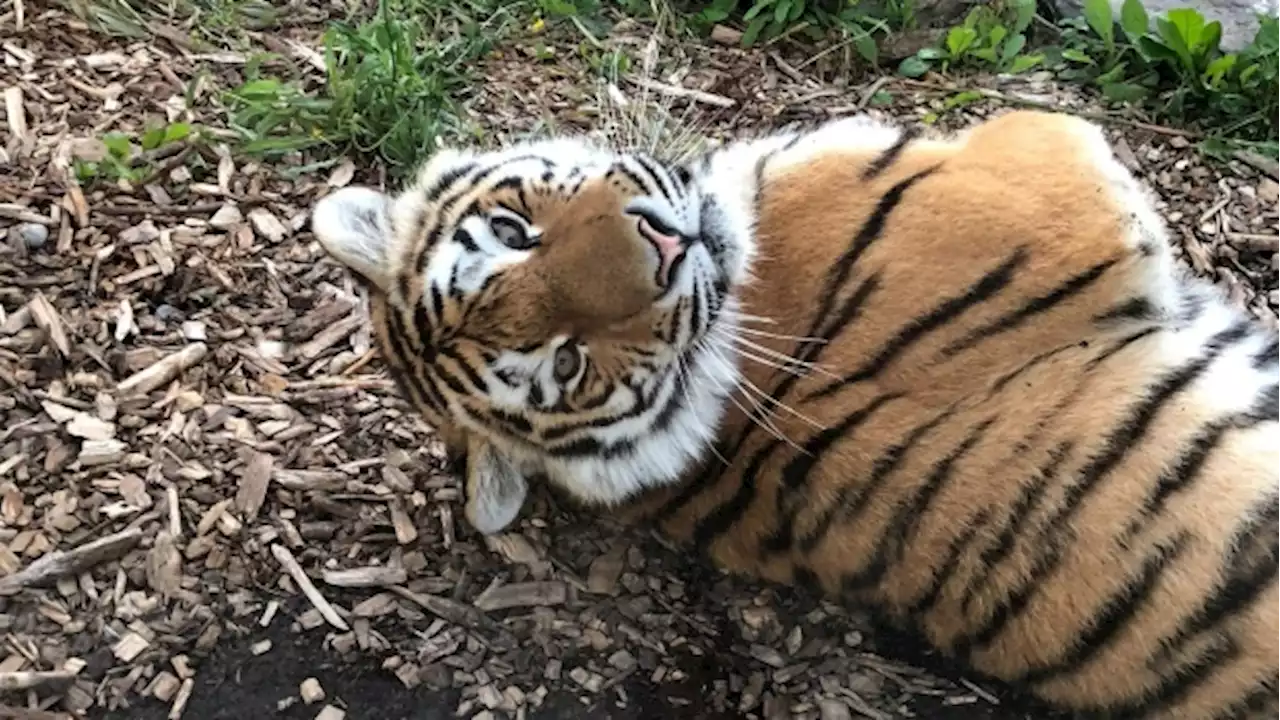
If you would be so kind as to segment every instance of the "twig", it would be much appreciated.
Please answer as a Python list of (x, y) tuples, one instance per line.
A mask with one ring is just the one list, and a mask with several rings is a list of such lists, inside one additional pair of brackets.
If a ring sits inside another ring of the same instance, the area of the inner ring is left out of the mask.
[(10, 131), (14, 137), (21, 141), (27, 141), (28, 128), (26, 119), (22, 89), (16, 85), (6, 88), (4, 94), (7, 120)]
[(0, 718), (7, 720), (72, 720), (72, 715), (64, 713), (42, 710), (0, 705)]
[(1244, 150), (1238, 150), (1233, 153), (1235, 158), (1269, 175), (1274, 179), (1280, 179), (1280, 163), (1273, 159), (1264, 156), (1252, 151)]
[(19, 671), (17, 672), (0, 672), (0, 692), (19, 690), (23, 690), (51, 685), (56, 686), (65, 685), (74, 680), (76, 673), (64, 671)]
[(69, 551), (55, 551), (45, 555), (23, 570), (0, 579), (0, 595), (12, 595), (27, 587), (38, 586), (64, 577), (77, 575), (97, 565), (119, 557), (133, 547), (141, 538), (141, 530), (132, 528), (85, 544)]
[(860, 110), (865, 109), (874, 97), (893, 77), (886, 75), (878, 78), (867, 88), (859, 99), (857, 106)]
[(1081, 118), (1105, 123), (1122, 125), (1168, 136), (1178, 136), (1190, 139), (1199, 139), (1203, 137), (1200, 133), (1130, 119), (1105, 113), (1077, 110), (1045, 102), (1010, 95), (994, 90), (979, 88), (967, 88), (946, 86), (907, 78), (895, 78), (894, 82), (912, 86), (948, 92), (975, 92), (988, 99), (1054, 112), (1073, 115)]
[(349, 630), (349, 626), (338, 614), (334, 608), (323, 596), (311, 581), (289, 550), (279, 543), (273, 543), (271, 547), (272, 553), (297, 584), (307, 598), (316, 609), (331, 625), (340, 630), (345, 631)]
[(737, 104), (735, 100), (724, 96), (697, 90), (675, 86), (641, 77), (627, 76), (631, 82), (647, 89), (674, 97), (680, 97), (715, 106), (725, 108), (733, 107)]
[(120, 382), (117, 389), (120, 394), (134, 393), (145, 394), (171, 381), (183, 372), (201, 361), (207, 353), (207, 346), (203, 343), (195, 343), (158, 361)]
[(1230, 243), (1249, 250), (1274, 253), (1280, 250), (1280, 235), (1270, 235), (1228, 232), (1226, 237)]

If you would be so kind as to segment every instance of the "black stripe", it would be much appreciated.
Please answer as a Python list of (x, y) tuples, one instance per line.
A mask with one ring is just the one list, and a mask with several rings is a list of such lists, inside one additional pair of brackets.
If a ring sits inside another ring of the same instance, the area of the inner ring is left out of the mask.
[(1120, 352), (1134, 343), (1158, 332), (1161, 328), (1153, 326), (1128, 335), (1099, 353), (1086, 364), (1085, 371), (1090, 372), (1114, 355)]
[(1280, 552), (1280, 498), (1273, 491), (1254, 507), (1255, 515), (1244, 522), (1233, 535), (1225, 560), (1224, 577), (1206, 596), (1200, 608), (1186, 619), (1172, 635), (1157, 644), (1162, 649), (1154, 660), (1158, 662), (1176, 653), (1195, 637), (1212, 630), (1251, 605), (1262, 593), (1276, 582)]
[(1018, 367), (1006, 373), (994, 382), (988, 394), (988, 398), (993, 397), (1001, 391), (1011, 382), (1036, 367), (1040, 364), (1065, 351), (1079, 347), (1078, 343), (1070, 343), (1060, 347), (1040, 353)]
[[(1049, 451), (1049, 459), (1021, 489), (1018, 496), (1007, 512), (994, 544), (984, 549), (980, 557), (980, 569), (970, 580), (966, 588), (961, 611), (967, 614), (973, 601), (983, 589), (994, 571), (1012, 552), (1021, 531), (1033, 512), (1045, 498), (1047, 489), (1056, 477), (1060, 467), (1067, 457), (1072, 446), (1071, 441), (1064, 441)], [(957, 654), (962, 655), (968, 648), (960, 648)]]
[(453, 240), (463, 246), (465, 250), (474, 253), (480, 252), (480, 248), (471, 233), (463, 227), (458, 227), (453, 234)]
[(867, 589), (879, 583), (889, 568), (890, 547), (894, 549), (894, 561), (901, 563), (906, 554), (906, 548), (910, 546), (931, 503), (939, 494), (951, 476), (951, 470), (957, 460), (974, 448), (994, 420), (987, 420), (975, 427), (961, 443), (935, 464), (927, 479), (915, 489), (907, 501), (899, 503), (892, 519), (878, 537), (871, 559), (864, 568), (852, 574), (846, 574), (842, 579), (842, 587), (847, 592), (855, 592)]
[(467, 162), (449, 169), (439, 175), (433, 183), (424, 190), (423, 198), (426, 203), (433, 203), (456, 182), (477, 167), (477, 162)]
[(1092, 321), (1097, 324), (1107, 324), (1116, 322), (1139, 321), (1151, 321), (1157, 319), (1158, 315), (1156, 308), (1150, 300), (1144, 297), (1138, 297), (1127, 300), (1116, 306), (1094, 316)]
[(1138, 508), (1119, 538), (1119, 542), (1123, 545), (1139, 533), (1155, 519), (1174, 495), (1192, 488), (1205, 464), (1230, 430), (1250, 428), (1263, 420), (1248, 413), (1237, 415), (1206, 424), (1171, 465), (1160, 473), (1154, 487)]
[(1032, 596), (1041, 589), (1043, 582), (1055, 572), (1063, 556), (1071, 520), (1082, 506), (1085, 499), (1107, 474), (1145, 434), (1158, 412), (1182, 390), (1201, 376), (1210, 364), (1223, 350), (1226, 343), (1239, 341), (1248, 328), (1234, 326), (1214, 337), (1206, 345), (1207, 352), (1202, 356), (1165, 375), (1154, 387), (1149, 395), (1134, 405), (1127, 417), (1104, 439), (1101, 452), (1093, 456), (1076, 475), (1076, 484), (1067, 487), (1062, 503), (1055, 514), (1047, 520), (1036, 545), (1039, 549), (1026, 579), (1010, 590), (983, 627), (972, 636), (972, 642), (984, 648), (998, 637), (1009, 623), (1020, 617), (1030, 604)]
[(916, 620), (917, 628), (923, 633), (926, 618), (941, 597), (942, 591), (958, 569), (964, 553), (978, 535), (978, 531), (984, 529), (990, 518), (990, 508), (984, 508), (965, 524), (965, 529), (949, 544), (946, 560), (932, 573), (930, 584), (921, 595), (908, 603), (905, 615)]
[(1116, 264), (1117, 260), (1110, 260), (1094, 266), (1088, 270), (1073, 277), (1046, 294), (1033, 298), (1020, 307), (971, 331), (961, 338), (945, 346), (940, 353), (944, 358), (950, 358), (991, 338), (1014, 329), (1036, 316), (1050, 310), (1061, 303), (1081, 293), (1100, 278), (1110, 268)]
[(820, 389), (809, 393), (805, 399), (813, 399), (829, 396), (845, 386), (873, 378), (911, 345), (929, 333), (942, 327), (955, 320), (967, 310), (992, 298), (1011, 283), (1017, 271), (1026, 261), (1028, 256), (1026, 247), (1019, 247), (999, 266), (989, 271), (960, 295), (948, 298), (925, 315), (917, 318), (906, 325), (879, 350), (876, 355), (858, 369), (838, 380), (832, 381)]
[(1146, 720), (1159, 715), (1162, 711), (1176, 706), (1194, 692), (1219, 674), (1229, 670), (1228, 664), (1239, 655), (1239, 648), (1234, 642), (1226, 638), (1217, 638), (1190, 657), (1185, 658), (1174, 667), (1165, 670), (1157, 687), (1122, 704), (1111, 704), (1105, 708), (1105, 717), (1117, 720)]
[(812, 528), (800, 535), (801, 552), (810, 553), (823, 542), (836, 522), (846, 523), (859, 516), (877, 490), (884, 486), (892, 474), (899, 466), (908, 452), (928, 433), (953, 415), (954, 407), (946, 410), (912, 429), (902, 441), (888, 448), (873, 462), (865, 483), (849, 477), (840, 488), (834, 500), (824, 508)]
[(634, 153), (629, 156), (656, 179), (666, 200), (675, 208), (679, 208), (681, 196), (671, 182), (670, 177), (654, 160), (644, 154)]
[(882, 153), (873, 159), (860, 173), (860, 178), (864, 181), (871, 180), (883, 173), (898, 159), (909, 144), (920, 134), (920, 130), (913, 125), (903, 129), (893, 144)]
[(1032, 668), (1024, 667), (1014, 678), (1006, 678), (1012, 682), (1042, 683), (1077, 672), (1113, 643), (1119, 634), (1129, 627), (1141, 612), (1159, 612), (1153, 604), (1152, 597), (1172, 565), (1178, 561), (1190, 542), (1192, 533), (1185, 530), (1170, 540), (1155, 545), (1143, 560), (1141, 571), (1091, 615), (1086, 622), (1086, 630), (1076, 638), (1063, 657), (1050, 664)]
[(702, 517), (696, 524), (693, 535), (694, 546), (703, 552), (709, 551), (711, 544), (719, 537), (735, 525), (750, 506), (757, 493), (757, 478), (763, 465), (777, 448), (783, 443), (779, 440), (774, 439), (757, 452), (747, 464), (738, 480), (734, 494), (728, 501), (721, 504)]
[[(850, 245), (840, 256), (827, 274), (821, 295), (821, 303), (805, 336), (813, 339), (800, 340), (791, 356), (807, 364), (816, 360), (835, 333), (842, 331), (865, 301), (880, 285), (876, 275), (862, 283), (844, 304), (839, 317), (820, 334), (819, 329), (827, 319), (855, 264), (868, 247), (879, 238), (889, 215), (900, 202), (907, 189), (936, 170), (935, 166), (900, 181), (882, 196), (870, 215), (853, 238)], [(802, 373), (782, 371), (783, 377), (762, 402), (756, 413), (748, 417), (746, 425), (731, 446), (719, 442), (715, 448), (720, 457), (736, 457), (757, 427), (760, 418), (784, 400)], [(674, 497), (662, 506), (653, 516), (660, 521), (675, 513), (705, 488), (715, 484), (729, 467), (717, 460), (703, 472), (698, 474)]]
[(781, 474), (781, 481), (776, 500), (776, 514), (779, 519), (773, 533), (761, 539), (759, 552), (767, 556), (783, 552), (790, 548), (794, 540), (794, 527), (798, 514), (808, 507), (809, 495), (807, 491), (811, 473), (834, 444), (839, 440), (847, 437), (850, 431), (864, 423), (881, 408), (893, 401), (904, 396), (900, 393), (891, 393), (877, 396), (865, 406), (846, 416), (836, 425), (823, 429), (808, 440), (799, 454), (793, 457), (784, 468)]
[(1256, 370), (1274, 369), (1277, 363), (1280, 362), (1280, 339), (1273, 337), (1267, 345), (1252, 357), (1252, 367)]
[(1275, 710), (1277, 702), (1277, 678), (1272, 675), (1259, 678), (1252, 686), (1240, 699), (1235, 701), (1222, 713), (1217, 714), (1215, 718), (1222, 718), (1226, 720), (1245, 720), (1253, 718), (1275, 717)]

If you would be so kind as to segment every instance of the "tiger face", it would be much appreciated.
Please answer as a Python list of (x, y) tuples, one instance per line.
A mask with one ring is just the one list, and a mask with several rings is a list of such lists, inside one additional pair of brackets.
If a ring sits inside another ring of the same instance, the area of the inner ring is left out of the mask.
[(527, 478), (540, 474), (584, 502), (614, 505), (644, 488), (675, 482), (710, 446), (739, 371), (723, 340), (735, 327), (734, 289), (744, 280), (751, 252), (749, 200), (708, 192), (717, 174), (711, 163), (675, 168), (644, 155), (605, 150), (577, 140), (557, 139), (513, 146), (496, 152), (442, 151), (427, 163), (411, 186), (394, 197), (368, 188), (344, 188), (320, 200), (311, 216), (315, 236), (326, 251), (360, 276), (370, 291), (374, 333), (405, 397), (438, 429), (455, 458), (466, 457), (468, 520), (483, 533), (500, 530), (515, 518), (527, 492)]

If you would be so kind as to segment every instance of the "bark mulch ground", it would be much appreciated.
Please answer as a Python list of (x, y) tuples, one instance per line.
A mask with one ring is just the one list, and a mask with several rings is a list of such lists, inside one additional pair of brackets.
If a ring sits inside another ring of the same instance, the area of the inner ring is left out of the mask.
[[(431, 434), (396, 395), (371, 347), (361, 294), (347, 274), (326, 259), (306, 228), (309, 207), (333, 187), (375, 176), (349, 162), (310, 171), (300, 159), (270, 166), (223, 152), (218, 143), (175, 143), (145, 157), (147, 172), (133, 184), (80, 185), (68, 179), (74, 160), (101, 158), (104, 132), (142, 129), (147, 120), (193, 121), (218, 130), (217, 89), (237, 81), (245, 56), (195, 51), (176, 32), (133, 45), (97, 35), (61, 10), (30, 2), (20, 31), (11, 10), (0, 16), (0, 78), (8, 118), (0, 139), (0, 639), (0, 716), (44, 720), (73, 714), (98, 718), (705, 718), (1044, 718), (997, 689), (949, 673), (910, 641), (874, 630), (864, 616), (788, 590), (727, 578), (695, 564), (653, 536), (577, 512), (541, 490), (513, 532), (484, 540), (460, 521), (460, 489)], [(1208, 164), (1193, 148), (1194, 135), (1115, 116), (1046, 78), (972, 78), (963, 103), (951, 82), (874, 79), (845, 85), (827, 58), (677, 42), (647, 84), (649, 92), (714, 136), (867, 111), (959, 128), (1018, 104), (1059, 107), (1105, 119), (1123, 159), (1157, 191), (1184, 261), (1274, 326), (1277, 312), (1277, 187), (1274, 167), (1255, 158)], [(545, 124), (589, 128), (601, 112), (580, 60), (540, 61), (519, 38), (485, 60), (466, 112), (495, 142)], [(626, 20), (600, 41), (641, 53), (649, 29)], [(299, 23), (279, 35), (318, 48), (318, 28)], [(634, 98), (645, 88), (625, 78), (619, 87)]]

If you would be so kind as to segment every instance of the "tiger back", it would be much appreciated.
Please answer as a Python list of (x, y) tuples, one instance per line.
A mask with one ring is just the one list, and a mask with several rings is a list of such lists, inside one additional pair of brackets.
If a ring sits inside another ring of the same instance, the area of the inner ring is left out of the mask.
[[(585, 364), (619, 349), (597, 383), (593, 416), (579, 406), (548, 415), (528, 400), (500, 402), (502, 357), (516, 343), (464, 293), (431, 317), (458, 316), (452, 332), (485, 334), (491, 349), (471, 355), (428, 403), (413, 394), (433, 373), (424, 359), (442, 354), (404, 326), (425, 303), (398, 300), (388, 273), (410, 283), (448, 276), (443, 242), (477, 210), (434, 221), (423, 194), (443, 173), (439, 166), (397, 199), (402, 227), (425, 225), (415, 236), (386, 223), (361, 245), (339, 229), (356, 214), (338, 193), (316, 212), (315, 234), (334, 256), (361, 271), (360, 247), (380, 246), (419, 263), (374, 267), (375, 324), (388, 365), (399, 370), (413, 403), (443, 429), (467, 466), (469, 515), (491, 532), (514, 519), (527, 479), (539, 474), (590, 505), (633, 510), (730, 571), (778, 582), (809, 585), (919, 632), (945, 655), (980, 673), (1012, 683), (1057, 707), (1109, 717), (1275, 717), (1277, 668), (1277, 467), (1280, 461), (1277, 337), (1178, 267), (1152, 201), (1114, 158), (1099, 128), (1069, 116), (1014, 111), (954, 138), (925, 138), (861, 118), (734, 142), (674, 168), (646, 158), (612, 196), (590, 200), (606, 221), (560, 233), (542, 231), (548, 258), (557, 242), (601, 249), (595, 263), (539, 269), (590, 284), (598, 271), (615, 278), (624, 267), (672, 272), (663, 250), (617, 217), (638, 198), (662, 207), (649, 225), (687, 245), (679, 271), (692, 289), (674, 301), (656, 285), (628, 295), (626, 282), (610, 281), (627, 300), (603, 318), (573, 319), (513, 282), (508, 298), (558, 325), (528, 332), (523, 345), (568, 335), (586, 342)], [(542, 227), (582, 196), (557, 190), (529, 225)], [(557, 454), (568, 425), (584, 433), (585, 461)], [(514, 170), (502, 178), (532, 194), (546, 176)], [(480, 199), (495, 196), (486, 184), (465, 181), (457, 190)], [(526, 149), (519, 147), (491, 160), (501, 169)], [(605, 168), (629, 163), (603, 149)]]

